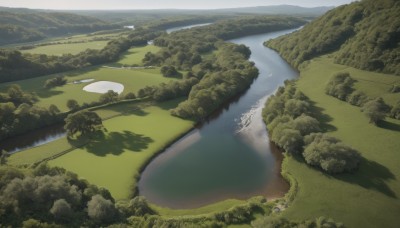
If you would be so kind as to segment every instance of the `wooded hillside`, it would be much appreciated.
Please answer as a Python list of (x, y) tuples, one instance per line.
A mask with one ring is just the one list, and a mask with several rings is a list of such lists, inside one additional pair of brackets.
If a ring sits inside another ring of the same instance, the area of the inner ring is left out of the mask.
[(336, 64), (338, 63), (366, 70), (400, 75), (400, 2), (396, 0), (383, 0), (379, 1), (369, 0), (365, 0), (336, 8), (318, 19), (312, 22), (299, 31), (268, 42), (267, 45), (272, 48), (277, 50), (288, 62), (297, 67), (303, 62), (324, 54), (334, 52)]

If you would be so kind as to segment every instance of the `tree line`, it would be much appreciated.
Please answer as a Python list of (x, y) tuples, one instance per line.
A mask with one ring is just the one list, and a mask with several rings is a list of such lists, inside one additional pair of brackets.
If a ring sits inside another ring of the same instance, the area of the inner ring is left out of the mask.
[(148, 30), (139, 30), (134, 31), (126, 38), (120, 38), (110, 41), (103, 49), (99, 50), (88, 49), (75, 55), (69, 54), (65, 54), (61, 56), (50, 56), (42, 54), (33, 54), (27, 53), (23, 54), (16, 50), (12, 50), (0, 49), (0, 83), (20, 80), (42, 76), (71, 70), (80, 69), (90, 66), (106, 63), (118, 60), (121, 54), (133, 46), (140, 46), (147, 45), (147, 41), (153, 39), (161, 34), (163, 32)]
[(384, 102), (384, 100), (380, 97), (372, 98), (368, 97), (365, 93), (359, 90), (354, 89), (353, 85), (357, 81), (351, 77), (351, 75), (347, 72), (341, 72), (333, 75), (330, 79), (325, 89), (326, 93), (327, 94), (349, 103), (355, 106), (361, 107), (361, 109), (369, 119), (371, 123), (376, 125), (383, 120), (388, 116), (395, 119), (400, 119), (400, 101), (392, 107)]
[(313, 116), (312, 105), (306, 96), (301, 92), (297, 90), (293, 81), (285, 81), (285, 87), (280, 87), (276, 93), (267, 100), (262, 114), (272, 141), (290, 155), (295, 156), (301, 156), (308, 165), (314, 166), (319, 168), (325, 172), (332, 174), (347, 172), (351, 172), (357, 169), (362, 157), (359, 152), (341, 142), (341, 141), (322, 132), (321, 123)]

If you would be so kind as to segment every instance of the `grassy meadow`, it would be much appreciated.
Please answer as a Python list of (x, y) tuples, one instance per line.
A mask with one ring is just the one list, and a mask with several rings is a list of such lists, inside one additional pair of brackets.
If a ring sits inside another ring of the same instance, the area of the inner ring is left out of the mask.
[[(138, 104), (129, 104), (117, 105), (97, 110), (98, 114), (103, 118), (118, 115), (114, 117), (103, 122), (106, 129), (105, 133), (93, 136), (89, 143), (49, 162), (50, 165), (62, 167), (74, 172), (91, 183), (107, 188), (116, 199), (127, 199), (135, 186), (135, 176), (139, 175), (139, 170), (148, 162), (150, 158), (165, 147), (170, 143), (193, 127), (194, 123), (190, 121), (183, 120), (170, 115), (169, 109), (173, 108), (182, 100), (173, 100), (173, 101), (142, 107)], [(9, 164), (14, 165), (30, 163), (40, 160), (47, 156), (56, 154), (75, 146), (81, 145), (80, 140), (72, 140), (68, 141), (66, 137), (45, 145), (30, 149), (14, 155), (9, 158)], [(164, 133), (168, 128), (168, 134)]]
[(32, 49), (25, 50), (21, 50), (22, 53), (40, 54), (53, 55), (60, 56), (64, 54), (77, 54), (87, 49), (95, 49), (99, 50), (105, 47), (109, 41), (88, 41), (90, 42), (76, 43), (55, 44), (43, 46), (39, 46)]
[(333, 64), (329, 57), (325, 56), (313, 60), (301, 69), (301, 76), (297, 83), (298, 88), (308, 96), (315, 104), (319, 119), (324, 124), (324, 128), (333, 136), (338, 138), (359, 151), (364, 159), (359, 169), (355, 174), (327, 175), (293, 158), (288, 158), (286, 169), (298, 182), (299, 190), (291, 206), (281, 215), (292, 220), (302, 220), (321, 216), (330, 217), (339, 222), (343, 222), (348, 227), (397, 227), (399, 222), (400, 206), (400, 166), (400, 120), (388, 119), (379, 126), (370, 125), (368, 118), (356, 107), (325, 94), (324, 89), (332, 74), (339, 72), (349, 72), (353, 78), (357, 79), (355, 87), (371, 97), (382, 96), (387, 103), (392, 104), (400, 100), (400, 94), (392, 94), (388, 92), (392, 83), (399, 81), (399, 77), (395, 76), (364, 71), (341, 65)]
[[(172, 80), (179, 80), (175, 78), (167, 78), (162, 76), (159, 68), (151, 69), (126, 69), (106, 68), (102, 66), (98, 66), (80, 70), (72, 71), (55, 75), (51, 75), (14, 82), (0, 84), (0, 91), (5, 91), (10, 84), (19, 84), (23, 90), (37, 93), (39, 100), (37, 105), (45, 107), (55, 104), (63, 111), (67, 111), (66, 103), (69, 99), (73, 99), (77, 100), (79, 104), (88, 103), (98, 100), (101, 95), (102, 94), (87, 92), (82, 89), (89, 84), (98, 81), (110, 81), (120, 83), (124, 85), (124, 90), (122, 95), (132, 92), (137, 93), (138, 90), (147, 86), (158, 85), (162, 83), (166, 83)], [(125, 55), (120, 59), (124, 62), (137, 61), (141, 60), (148, 51), (157, 51), (156, 47), (151, 45), (144, 47), (130, 49), (130, 52)], [(51, 78), (62, 75), (66, 77), (68, 84), (50, 89), (43, 88), (45, 81)], [(82, 80), (85, 79), (94, 79), (94, 81), (76, 84), (71, 82)]]
[(142, 60), (146, 53), (148, 52), (157, 53), (160, 49), (160, 48), (154, 45), (146, 45), (148, 46), (140, 47), (135, 47), (128, 50), (121, 58), (116, 64), (117, 65), (142, 65)]

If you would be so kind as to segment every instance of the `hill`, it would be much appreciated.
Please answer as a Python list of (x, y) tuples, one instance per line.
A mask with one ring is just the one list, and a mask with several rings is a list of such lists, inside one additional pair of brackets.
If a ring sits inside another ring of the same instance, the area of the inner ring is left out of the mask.
[(299, 31), (268, 42), (267, 46), (277, 50), (288, 62), (297, 67), (302, 63), (315, 57), (334, 52), (335, 62), (346, 65), (365, 70), (400, 75), (400, 2), (396, 0), (383, 0), (379, 1), (366, 0), (342, 6), (330, 11), (326, 14), (318, 19), (312, 22)]
[(291, 15), (316, 16), (319, 16), (334, 8), (329, 6), (317, 7), (310, 8), (290, 5), (277, 5), (275, 6), (263, 6), (253, 7), (235, 8), (231, 8), (215, 10), (215, 12), (227, 12), (240, 13), (263, 14), (267, 14), (276, 15), (280, 14)]
[(108, 29), (116, 28), (116, 26), (93, 17), (67, 13), (55, 12), (45, 12), (36, 10), (24, 9), (17, 9), (1, 7), (0, 10), (0, 44), (25, 42), (39, 40), (49, 36), (58, 36), (73, 33), (85, 33)]

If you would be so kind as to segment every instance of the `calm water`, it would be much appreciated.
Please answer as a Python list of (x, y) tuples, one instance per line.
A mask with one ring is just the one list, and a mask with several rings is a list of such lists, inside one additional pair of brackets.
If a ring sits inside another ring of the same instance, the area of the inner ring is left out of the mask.
[(151, 202), (163, 206), (174, 208), (194, 208), (218, 201), (231, 198), (246, 199), (256, 195), (263, 195), (269, 198), (281, 197), (288, 191), (288, 185), (282, 178), (280, 174), (282, 155), (271, 146), (261, 116), (262, 107), (266, 100), (279, 86), (283, 85), (284, 80), (296, 78), (299, 74), (294, 70), (274, 51), (263, 46), (264, 41), (289, 33), (295, 30), (286, 30), (284, 31), (252, 36), (231, 40), (231, 42), (248, 46), (252, 52), (251, 59), (260, 71), (260, 75), (247, 92), (242, 96), (213, 117), (206, 123), (191, 132), (169, 148), (149, 164), (143, 172), (139, 184), (139, 192)]
[(202, 24), (197, 24), (186, 26), (175, 27), (167, 29), (166, 30), (166, 31), (168, 34), (173, 32), (181, 30), (188, 29), (196, 27), (204, 26), (212, 24), (213, 23), (200, 23)]
[(99, 81), (90, 84), (84, 87), (83, 90), (88, 92), (99, 93), (103, 94), (106, 93), (110, 90), (112, 90), (117, 93), (120, 94), (122, 93), (124, 89), (124, 85), (119, 83), (107, 81)]
[(1, 142), (0, 143), (0, 150), (4, 150), (10, 153), (15, 153), (27, 149), (45, 144), (63, 137), (66, 135), (65, 131), (62, 124), (58, 124), (33, 131), (32, 132), (14, 137)]

